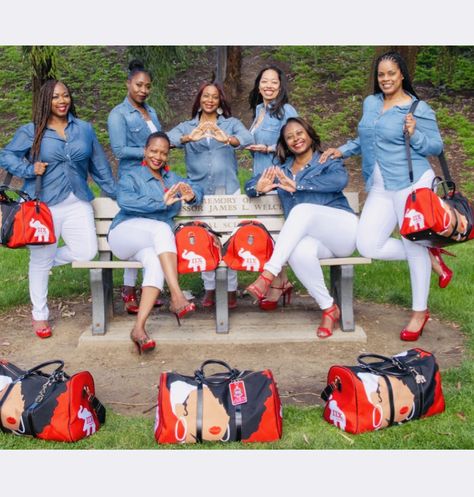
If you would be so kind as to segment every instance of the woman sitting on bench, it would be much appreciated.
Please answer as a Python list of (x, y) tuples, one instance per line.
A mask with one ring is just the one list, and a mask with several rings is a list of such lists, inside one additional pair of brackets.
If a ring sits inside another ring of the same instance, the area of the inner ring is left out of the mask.
[(154, 349), (156, 344), (148, 335), (145, 329), (146, 322), (166, 279), (171, 295), (170, 311), (174, 313), (179, 324), (182, 317), (195, 310), (195, 304), (187, 301), (178, 283), (176, 246), (173, 230), (173, 219), (181, 209), (181, 201), (194, 205), (200, 205), (203, 196), (202, 189), (170, 171), (167, 163), (170, 143), (166, 134), (162, 132), (154, 132), (148, 138), (145, 145), (143, 167), (135, 167), (123, 174), (119, 181), (117, 189), (117, 201), (121, 209), (113, 221), (108, 236), (108, 241), (114, 255), (121, 259), (141, 262), (144, 268), (142, 291), (136, 322), (130, 336), (140, 354)]
[(277, 146), (276, 154), (281, 165), (268, 168), (260, 175), (254, 177), (246, 183), (245, 189), (248, 196), (253, 197), (264, 194), (276, 189), (283, 207), (286, 220), (277, 239), (272, 257), (264, 266), (264, 270), (255, 282), (247, 287), (247, 291), (260, 301), (264, 298), (283, 266), (288, 262), (298, 278), (323, 311), (322, 320), (317, 330), (317, 337), (326, 338), (332, 335), (335, 324), (340, 318), (340, 310), (326, 287), (319, 259), (324, 258), (350, 256), (355, 248), (357, 219), (342, 191), (348, 182), (348, 175), (341, 160), (330, 160), (323, 165), (318, 162), (321, 153), (319, 137), (311, 126), (301, 118), (291, 117), (281, 131)]

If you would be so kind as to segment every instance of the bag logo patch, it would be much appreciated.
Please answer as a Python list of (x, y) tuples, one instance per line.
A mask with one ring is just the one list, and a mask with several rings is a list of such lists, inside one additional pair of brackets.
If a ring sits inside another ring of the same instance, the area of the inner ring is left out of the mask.
[(425, 226), (425, 222), (423, 214), (420, 212), (416, 210), (412, 208), (407, 210), (404, 217), (409, 219), (409, 227), (412, 227), (416, 231), (422, 230)]
[(238, 255), (243, 259), (242, 266), (246, 268), (247, 271), (252, 271), (256, 272), (259, 271), (260, 267), (260, 263), (259, 259), (248, 250), (244, 250), (243, 248), (239, 248)]
[(29, 225), (30, 227), (35, 229), (35, 233), (34, 233), (33, 237), (37, 239), (38, 242), (48, 242), (49, 240), (50, 231), (49, 231), (48, 227), (41, 223), (40, 220), (35, 220), (33, 217), (30, 221)]
[(330, 399), (328, 406), (330, 410), (330, 414), (329, 417), (330, 421), (334, 424), (334, 426), (338, 427), (344, 431), (346, 426), (346, 417), (343, 411), (339, 407), (335, 399)]
[(235, 406), (242, 404), (247, 403), (247, 396), (244, 381), (240, 380), (229, 383), (229, 387), (232, 405)]
[(193, 251), (189, 251), (185, 249), (181, 255), (182, 259), (188, 260), (188, 268), (194, 272), (205, 271), (206, 269), (206, 259)]
[(91, 412), (86, 408), (80, 405), (77, 416), (84, 421), (83, 428), (84, 433), (85, 432), (86, 436), (90, 436), (96, 432), (96, 424), (93, 417)]

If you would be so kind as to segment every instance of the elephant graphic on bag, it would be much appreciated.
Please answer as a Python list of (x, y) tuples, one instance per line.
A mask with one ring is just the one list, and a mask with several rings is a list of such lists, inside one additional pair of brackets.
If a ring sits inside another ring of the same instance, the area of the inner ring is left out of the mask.
[(329, 418), (332, 423), (337, 427), (345, 431), (346, 425), (346, 417), (343, 411), (339, 407), (336, 400), (331, 397), (328, 406), (330, 410), (330, 414)]
[(409, 227), (413, 227), (414, 229), (418, 231), (424, 228), (425, 227), (425, 223), (423, 214), (416, 210), (412, 208), (413, 209), (408, 209), (405, 214), (405, 218), (409, 218)]
[(46, 226), (39, 221), (32, 218), (30, 221), (29, 225), (30, 227), (35, 229), (34, 238), (37, 238), (38, 242), (45, 242), (49, 241), (49, 238), (50, 232), (47, 226)]
[(251, 252), (242, 248), (240, 248), (238, 252), (238, 254), (242, 259), (243, 260), (242, 265), (248, 271), (255, 271), (255, 272), (259, 271), (260, 267), (260, 262), (258, 258), (254, 256)]
[(96, 432), (96, 424), (93, 417), (91, 412), (86, 408), (80, 405), (77, 416), (84, 421), (83, 430), (86, 434), (86, 436), (90, 436)]
[(195, 253), (194, 251), (189, 251), (184, 249), (181, 255), (182, 259), (188, 260), (188, 268), (192, 269), (194, 272), (205, 271), (206, 269), (206, 259), (200, 255)]

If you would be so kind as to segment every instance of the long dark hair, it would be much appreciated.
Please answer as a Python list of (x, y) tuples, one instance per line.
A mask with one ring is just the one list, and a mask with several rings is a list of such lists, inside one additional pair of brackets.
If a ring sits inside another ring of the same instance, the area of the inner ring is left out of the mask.
[(417, 98), (419, 98), (414, 89), (412, 84), (407, 65), (405, 61), (401, 55), (397, 52), (393, 51), (389, 51), (379, 56), (376, 61), (374, 67), (374, 94), (383, 92), (379, 85), (378, 80), (378, 70), (379, 64), (383, 61), (387, 60), (397, 64), (401, 72), (403, 77), (402, 84), (402, 88), (407, 92), (411, 94)]
[(68, 92), (70, 97), (70, 104), (69, 111), (75, 118), (77, 116), (73, 99), (72, 94), (68, 86), (62, 81), (51, 79), (44, 83), (40, 90), (38, 99), (35, 107), (33, 110), (34, 136), (33, 142), (30, 153), (31, 159), (34, 162), (39, 158), (41, 143), (51, 112), (52, 99), (56, 85), (59, 83), (63, 84)]
[(264, 101), (259, 89), (260, 82), (264, 72), (271, 69), (277, 73), (280, 81), (280, 88), (278, 96), (274, 101), (270, 111), (270, 115), (279, 119), (283, 117), (284, 113), (283, 108), (286, 103), (288, 103), (288, 99), (287, 80), (284, 72), (278, 67), (274, 65), (270, 65), (263, 68), (258, 74), (255, 80), (254, 86), (249, 95), (249, 105), (253, 112), (253, 116), (255, 119), (257, 105)]
[(288, 125), (292, 123), (297, 123), (302, 126), (312, 140), (311, 144), (311, 148), (314, 154), (315, 151), (322, 152), (321, 145), (321, 139), (312, 126), (305, 120), (299, 117), (290, 117), (287, 121), (285, 125), (281, 128), (279, 137), (277, 143), (275, 155), (280, 164), (284, 164), (288, 158), (296, 156), (288, 147), (284, 137), (284, 133)]
[(230, 105), (226, 98), (223, 88), (219, 83), (215, 82), (203, 82), (200, 86), (192, 107), (191, 117), (194, 118), (200, 111), (200, 102), (202, 94), (205, 88), (209, 86), (214, 86), (218, 90), (219, 96), (219, 105), (222, 110), (222, 115), (227, 118), (232, 116), (231, 109)]
[(142, 72), (148, 75), (150, 79), (150, 81), (153, 81), (153, 78), (151, 72), (145, 68), (143, 62), (137, 59), (133, 59), (129, 64), (128, 69), (129, 70), (127, 80), (132, 80), (135, 75)]

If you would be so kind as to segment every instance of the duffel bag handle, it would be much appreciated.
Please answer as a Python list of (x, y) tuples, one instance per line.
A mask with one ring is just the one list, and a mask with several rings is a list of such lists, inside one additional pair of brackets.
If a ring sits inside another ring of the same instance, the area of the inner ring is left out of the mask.
[(64, 366), (64, 361), (60, 360), (50, 360), (52, 361), (47, 361), (40, 364), (26, 371), (24, 375), (21, 376), (26, 377), (39, 370), (53, 364), (59, 364), (59, 366), (54, 370), (52, 374), (56, 373), (63, 370)]
[[(230, 367), (226, 362), (220, 360), (210, 359), (205, 361), (201, 364), (200, 369), (195, 371), (195, 379), (202, 382), (206, 382), (210, 384), (219, 384), (227, 382), (236, 378), (241, 372)], [(222, 379), (217, 380), (215, 379), (211, 380), (205, 376), (204, 367), (211, 364), (217, 364), (222, 366), (227, 369), (229, 373)]]
[(25, 201), (27, 201), (31, 200), (31, 199), (27, 193), (17, 189), (13, 188), (6, 184), (1, 184), (0, 187), (0, 193), (3, 193), (6, 197), (7, 195), (6, 191), (7, 192), (12, 192), (16, 194), (20, 197)]
[(389, 357), (378, 354), (372, 353), (365, 353), (359, 355), (357, 359), (358, 363), (363, 367), (376, 374), (386, 374), (386, 370), (380, 369), (372, 363), (368, 363), (364, 361), (364, 359), (371, 358), (380, 359), (389, 362), (394, 366), (400, 370), (399, 372), (395, 371), (390, 371), (390, 375), (395, 376), (405, 376), (410, 374), (410, 368), (405, 364), (399, 360), (395, 357)]

